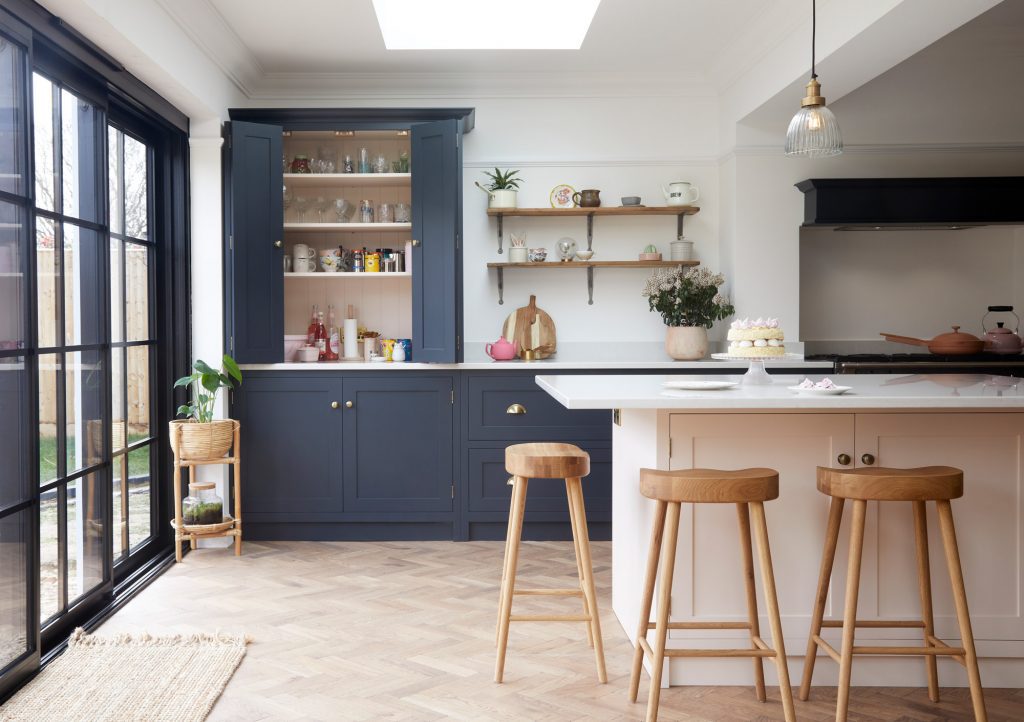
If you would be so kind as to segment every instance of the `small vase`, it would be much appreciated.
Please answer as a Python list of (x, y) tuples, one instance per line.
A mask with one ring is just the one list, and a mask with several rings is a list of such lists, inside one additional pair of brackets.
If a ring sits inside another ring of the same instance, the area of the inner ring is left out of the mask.
[(707, 329), (703, 327), (669, 326), (666, 330), (665, 348), (668, 355), (675, 360), (698, 360), (706, 357), (708, 350), (708, 344)]

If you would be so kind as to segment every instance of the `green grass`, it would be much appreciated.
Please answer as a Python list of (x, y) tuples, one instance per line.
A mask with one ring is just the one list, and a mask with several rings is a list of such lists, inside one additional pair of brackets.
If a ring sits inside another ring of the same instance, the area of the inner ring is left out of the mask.
[[(40, 437), (40, 480), (44, 483), (57, 478), (57, 437)], [(128, 458), (128, 471), (129, 477), (143, 476), (150, 474), (149, 461), (149, 445), (129, 453)], [(75, 438), (69, 437), (67, 441), (68, 458), (74, 459)], [(132, 444), (147, 437), (143, 435), (129, 435), (128, 444)]]

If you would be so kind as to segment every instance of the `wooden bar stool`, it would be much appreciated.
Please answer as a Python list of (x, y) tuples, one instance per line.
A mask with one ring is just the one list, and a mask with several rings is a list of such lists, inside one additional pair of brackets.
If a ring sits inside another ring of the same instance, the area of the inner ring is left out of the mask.
[[(590, 459), (588, 454), (574, 445), (561, 443), (525, 443), (506, 448), (506, 470), (511, 474), (512, 498), (506, 541), (497, 630), (497, 655), (494, 681), (502, 683), (510, 622), (580, 621), (586, 623), (589, 644), (594, 648), (599, 681), (606, 684), (607, 679), (596, 593), (593, 576), (589, 538), (581, 481), (590, 471)], [(516, 589), (515, 581), (529, 478), (563, 478), (565, 483), (580, 586), (573, 589)], [(550, 596), (577, 596), (582, 598), (583, 614), (551, 615), (512, 615), (512, 602), (515, 595)]]
[[(925, 659), (930, 700), (939, 702), (936, 655), (949, 656), (966, 667), (975, 718), (981, 722), (987, 719), (950, 502), (963, 495), (963, 471), (953, 467), (934, 466), (906, 469), (876, 467), (852, 469), (817, 468), (817, 489), (832, 498), (800, 693), (800, 700), (808, 700), (818, 646), (840, 665), (836, 720), (843, 722), (847, 719), (853, 655), (922, 655)], [(922, 610), (922, 620), (900, 621), (896, 620), (860, 621), (856, 619), (867, 501), (912, 501), (916, 541), (919, 588)], [(961, 636), (962, 647), (952, 647), (935, 637), (932, 604), (926, 513), (926, 501), (935, 501)], [(854, 500), (843, 621), (822, 621), (836, 549), (845, 499)], [(854, 646), (855, 628), (920, 628), (926, 645), (919, 647)], [(822, 627), (842, 629), (842, 644), (839, 653), (819, 635)]]
[[(636, 702), (642, 665), (645, 653), (651, 660), (651, 679), (646, 718), (647, 722), (654, 722), (658, 715), (664, 657), (753, 657), (757, 699), (766, 701), (762, 658), (773, 658), (777, 667), (785, 719), (791, 722), (795, 719), (763, 503), (778, 497), (778, 472), (765, 467), (733, 471), (702, 469), (671, 471), (640, 469), (640, 492), (657, 502), (646, 569), (639, 624), (634, 652), (629, 699)], [(681, 505), (685, 503), (735, 503), (737, 508), (749, 622), (668, 622)], [(669, 629), (749, 629), (751, 647), (747, 649), (665, 649)], [(754, 577), (750, 517), (752, 507), (761, 573), (774, 649), (768, 646), (760, 636)], [(650, 616), (656, 581), (660, 582), (656, 622)], [(647, 639), (649, 629), (656, 630), (653, 650)]]

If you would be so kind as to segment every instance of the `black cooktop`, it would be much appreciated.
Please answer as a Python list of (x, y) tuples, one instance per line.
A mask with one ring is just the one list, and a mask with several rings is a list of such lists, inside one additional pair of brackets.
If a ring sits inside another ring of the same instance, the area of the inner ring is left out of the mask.
[(820, 360), (850, 362), (879, 363), (913, 363), (918, 362), (960, 364), (969, 363), (987, 363), (1003, 365), (1019, 365), (1024, 366), (1024, 356), (988, 353), (961, 355), (942, 355), (927, 353), (858, 353), (848, 354), (833, 352), (820, 352), (816, 353), (805, 353), (805, 360)]

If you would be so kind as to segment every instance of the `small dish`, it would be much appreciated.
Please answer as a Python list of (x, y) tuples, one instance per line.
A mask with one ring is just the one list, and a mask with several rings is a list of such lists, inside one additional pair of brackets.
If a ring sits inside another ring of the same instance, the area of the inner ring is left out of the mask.
[(625, 196), (620, 199), (623, 207), (639, 207), (641, 204), (641, 196)]
[(571, 186), (566, 184), (561, 184), (554, 187), (551, 191), (549, 197), (550, 204), (552, 208), (572, 208), (576, 205), (572, 198), (575, 193), (575, 189)]
[(655, 253), (639, 253), (639, 261), (662, 261), (662, 255), (659, 251)]
[(728, 381), (694, 380), (678, 380), (676, 381), (665, 381), (662, 385), (667, 389), (700, 391), (725, 390), (734, 388), (740, 385), (736, 382)]
[(852, 387), (846, 386), (835, 386), (831, 388), (802, 388), (798, 386), (791, 386), (786, 388), (792, 392), (802, 395), (811, 396), (832, 396), (841, 395), (851, 390)]
[(528, 260), (531, 262), (543, 262), (546, 260), (547, 252), (547, 248), (532, 248), (528, 250)]
[(587, 261), (591, 259), (594, 255), (594, 251), (590, 250), (576, 250), (576, 259), (583, 261)]

